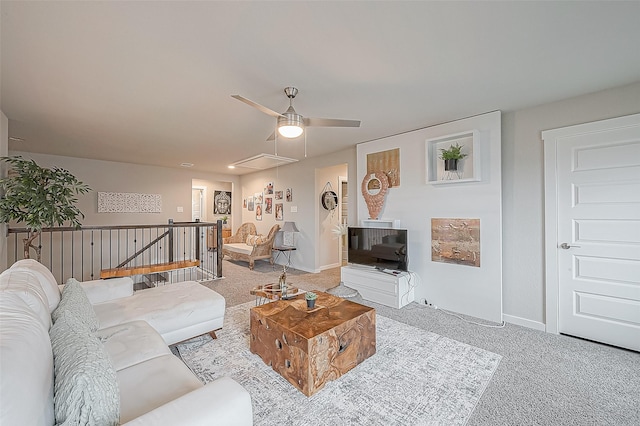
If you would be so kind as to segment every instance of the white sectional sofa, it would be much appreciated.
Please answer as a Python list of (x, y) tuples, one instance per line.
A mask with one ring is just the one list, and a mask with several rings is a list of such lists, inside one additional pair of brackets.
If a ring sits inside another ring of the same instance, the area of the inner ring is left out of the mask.
[(222, 327), (225, 300), (218, 294), (194, 282), (179, 283), (133, 293), (131, 280), (127, 278), (81, 283), (69, 281), (62, 292), (45, 266), (31, 260), (18, 262), (0, 275), (0, 425), (98, 424), (157, 425), (252, 425), (252, 401), (246, 390), (230, 378), (220, 378), (204, 386), (182, 361), (173, 355), (167, 345)]

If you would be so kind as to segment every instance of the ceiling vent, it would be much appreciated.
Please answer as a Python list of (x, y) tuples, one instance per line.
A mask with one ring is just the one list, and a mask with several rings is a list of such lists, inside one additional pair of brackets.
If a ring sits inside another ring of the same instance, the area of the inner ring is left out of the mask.
[(262, 170), (284, 165), (298, 161), (298, 160), (290, 158), (274, 155), (267, 154), (263, 153), (231, 164), (236, 167), (242, 167), (254, 169), (258, 170)]

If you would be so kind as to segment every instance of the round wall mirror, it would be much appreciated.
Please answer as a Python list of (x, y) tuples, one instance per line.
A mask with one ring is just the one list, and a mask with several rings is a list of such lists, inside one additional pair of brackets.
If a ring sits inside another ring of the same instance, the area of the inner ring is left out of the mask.
[(382, 189), (382, 185), (380, 180), (374, 175), (371, 175), (374, 177), (371, 177), (367, 184), (367, 191), (369, 195), (375, 195), (379, 194)]

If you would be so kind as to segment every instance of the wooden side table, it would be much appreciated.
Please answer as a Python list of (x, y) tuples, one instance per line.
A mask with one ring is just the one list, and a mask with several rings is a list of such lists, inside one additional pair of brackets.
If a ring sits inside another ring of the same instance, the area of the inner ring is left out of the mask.
[[(215, 228), (211, 228), (208, 233), (207, 238), (207, 247), (210, 251), (215, 249), (217, 245), (217, 231)], [(231, 229), (226, 228), (222, 228), (222, 238), (226, 238), (231, 237), (232, 233)]]

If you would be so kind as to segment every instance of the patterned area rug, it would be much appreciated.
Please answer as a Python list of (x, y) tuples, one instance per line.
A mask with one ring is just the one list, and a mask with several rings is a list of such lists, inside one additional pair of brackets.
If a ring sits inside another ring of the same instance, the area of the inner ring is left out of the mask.
[(251, 302), (227, 308), (224, 328), (219, 332), (217, 341), (206, 335), (178, 345), (177, 349), (185, 362), (203, 382), (207, 383), (223, 376), (229, 376), (244, 386), (251, 395), (256, 425), (464, 425), (467, 421), (489, 382), (501, 359), (497, 354), (453, 340), (377, 315), (377, 353), (338, 379), (329, 383), (315, 395), (306, 397), (249, 350), (249, 308), (255, 304)]

